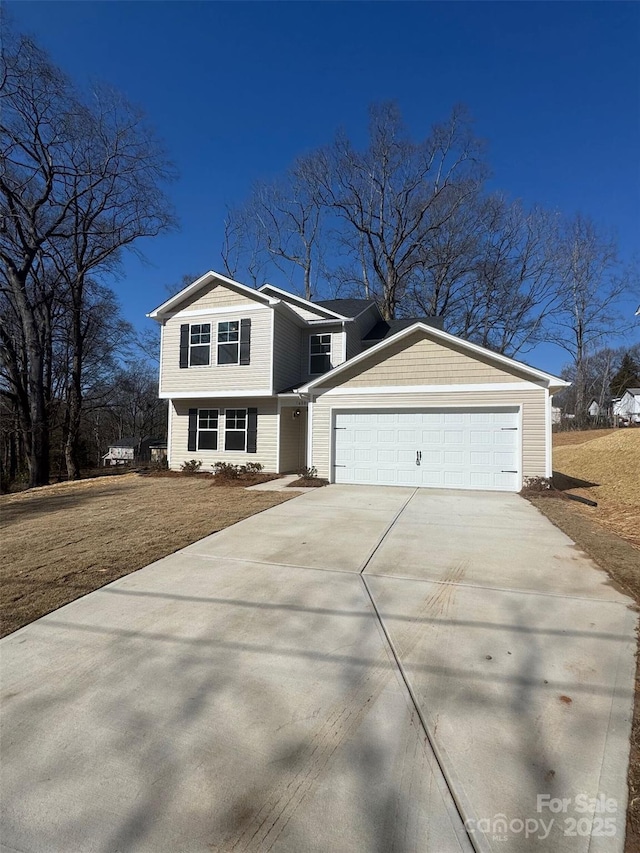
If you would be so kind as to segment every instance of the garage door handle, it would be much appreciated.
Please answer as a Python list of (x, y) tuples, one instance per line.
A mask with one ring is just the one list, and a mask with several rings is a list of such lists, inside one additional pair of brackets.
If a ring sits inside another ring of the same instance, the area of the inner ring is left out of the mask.
[(416, 465), (419, 466), (421, 465), (421, 451), (417, 451), (416, 454)]
[(504, 469), (500, 472), (505, 473), (518, 473), (517, 470), (504, 470)]
[(503, 431), (517, 431), (518, 428), (516, 427), (504, 428), (504, 427), (500, 429)]

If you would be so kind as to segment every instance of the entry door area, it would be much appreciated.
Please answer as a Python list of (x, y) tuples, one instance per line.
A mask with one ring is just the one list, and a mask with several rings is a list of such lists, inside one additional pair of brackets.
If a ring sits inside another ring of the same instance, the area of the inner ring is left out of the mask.
[(419, 486), (441, 488), (517, 491), (520, 486), (519, 410), (515, 407), (511, 408), (337, 411), (334, 417), (334, 481), (340, 483)]

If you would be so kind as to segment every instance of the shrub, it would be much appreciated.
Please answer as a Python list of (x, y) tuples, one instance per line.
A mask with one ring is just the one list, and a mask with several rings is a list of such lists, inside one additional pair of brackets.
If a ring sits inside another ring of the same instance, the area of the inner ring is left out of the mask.
[(223, 462), (216, 462), (213, 466), (213, 472), (216, 477), (220, 479), (233, 480), (238, 479), (239, 475), (239, 466)]
[(554, 487), (551, 478), (537, 477), (525, 477), (522, 491), (527, 493), (538, 492), (545, 492), (550, 490)]
[(220, 462), (216, 462), (213, 466), (213, 472), (215, 476), (221, 480), (235, 480), (260, 473), (264, 467), (259, 463), (255, 463), (251, 462), (244, 465), (235, 465), (230, 463)]
[(192, 459), (181, 464), (181, 470), (183, 474), (188, 475), (194, 475), (198, 473), (200, 469), (202, 464), (201, 460)]
[(318, 472), (316, 467), (311, 467), (309, 468), (305, 467), (301, 467), (297, 472), (298, 476), (303, 479), (314, 479), (318, 477)]

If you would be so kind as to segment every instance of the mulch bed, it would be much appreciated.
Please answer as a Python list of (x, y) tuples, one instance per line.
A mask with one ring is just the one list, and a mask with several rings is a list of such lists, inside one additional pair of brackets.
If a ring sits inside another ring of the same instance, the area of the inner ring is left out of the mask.
[(329, 481), (325, 479), (316, 477), (312, 478), (306, 478), (302, 477), (288, 484), (287, 487), (300, 488), (312, 488), (325, 486), (329, 484)]

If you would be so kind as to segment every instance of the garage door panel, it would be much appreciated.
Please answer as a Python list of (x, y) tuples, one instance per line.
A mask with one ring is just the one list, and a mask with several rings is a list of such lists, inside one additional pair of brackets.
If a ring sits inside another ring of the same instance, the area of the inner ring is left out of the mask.
[(444, 444), (464, 444), (464, 434), (462, 430), (447, 429), (443, 431), (444, 439)]
[(469, 432), (470, 442), (473, 445), (492, 445), (493, 434), (494, 434), (492, 430), (480, 430), (476, 429)]
[(430, 411), (408, 410), (389, 412), (337, 412), (335, 416), (335, 481), (339, 482), (477, 489), (517, 490), (519, 484), (520, 452), (517, 411), (497, 411), (486, 408), (480, 411), (448, 410)]

